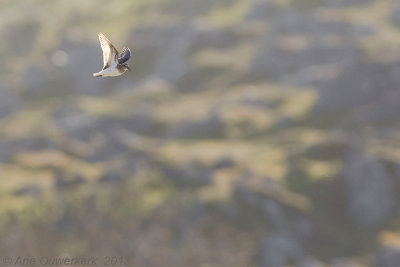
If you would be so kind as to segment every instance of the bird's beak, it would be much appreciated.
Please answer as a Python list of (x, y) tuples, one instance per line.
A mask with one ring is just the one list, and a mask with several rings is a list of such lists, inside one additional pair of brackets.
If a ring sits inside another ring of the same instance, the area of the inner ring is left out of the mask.
[(128, 66), (126, 66), (129, 71), (131, 71), (131, 68)]

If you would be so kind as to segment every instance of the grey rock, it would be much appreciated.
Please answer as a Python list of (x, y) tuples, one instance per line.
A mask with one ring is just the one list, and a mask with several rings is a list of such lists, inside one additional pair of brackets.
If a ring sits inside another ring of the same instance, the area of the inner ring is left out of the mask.
[(373, 227), (378, 226), (387, 220), (394, 211), (396, 202), (396, 197), (395, 186), (393, 178), (385, 168), (383, 164), (373, 157), (366, 155), (356, 149), (352, 148), (345, 160), (344, 167), (344, 178), (347, 191), (348, 201), (348, 210), (350, 218), (360, 225), (369, 226)]
[(32, 65), (26, 69), (22, 75), (22, 81), (23, 83), (29, 91), (34, 91), (39, 92), (45, 89), (49, 86), (49, 81), (48, 76), (49, 76), (47, 72), (43, 67), (35, 65)]
[(11, 143), (4, 140), (0, 139), (0, 162), (3, 162), (8, 160), (14, 153), (15, 148), (16, 146), (11, 144)]
[(32, 185), (25, 185), (15, 191), (14, 194), (16, 196), (29, 196), (27, 195), (33, 196), (38, 195), (41, 191), (41, 190), (38, 186)]
[(118, 173), (112, 172), (110, 172), (102, 176), (99, 180), (100, 183), (115, 184), (117, 184), (121, 182), (122, 178), (120, 174)]
[(261, 252), (261, 260), (260, 265), (264, 267), (280, 267), (286, 266), (290, 263), (299, 260), (303, 255), (303, 251), (301, 245), (298, 244), (296, 240), (289, 236), (279, 232), (273, 232), (264, 235), (261, 240), (260, 248)]
[(55, 110), (53, 114), (54, 120), (60, 130), (65, 132), (69, 134), (73, 138), (78, 138), (79, 132), (83, 131), (87, 132), (91, 128), (95, 128), (97, 120), (96, 117), (86, 114), (77, 108), (71, 103), (64, 105), (60, 106)]
[[(287, 11), (278, 14), (274, 19), (271, 26), (275, 34), (286, 35), (296, 34), (298, 35), (300, 34), (310, 38), (313, 41), (317, 41), (321, 42), (327, 34), (334, 34), (340, 36), (346, 36), (350, 38), (353, 33), (352, 29), (353, 25), (349, 23), (343, 22), (323, 22), (308, 12), (305, 13), (293, 11)], [(328, 43), (324, 43), (328, 45)]]
[(231, 158), (227, 157), (223, 158), (214, 164), (216, 165), (212, 166), (217, 169), (228, 168), (235, 166), (236, 164), (235, 160)]
[(282, 207), (272, 200), (266, 200), (263, 206), (263, 210), (266, 216), (275, 228), (276, 228), (284, 232), (289, 230), (290, 225), (289, 224), (286, 217), (285, 213)]
[(167, 136), (173, 138), (184, 138), (188, 139), (193, 138), (222, 138), (225, 126), (223, 122), (218, 115), (212, 115), (211, 117), (204, 120), (196, 121), (184, 121), (179, 125), (174, 127), (168, 131)]
[[(47, 137), (35, 136), (31, 136), (29, 137), (17, 139), (12, 143), (10, 147), (14, 152), (18, 149), (23, 149), (21, 150), (29, 151), (51, 149), (59, 149), (59, 147), (48, 138)], [(2, 154), (1, 152), (0, 155)]]
[(171, 82), (176, 81), (184, 75), (188, 71), (190, 67), (187, 61), (186, 54), (194, 39), (195, 34), (192, 30), (188, 29), (189, 30), (179, 31), (175, 33), (171, 42), (165, 48), (164, 54), (161, 58), (156, 64), (153, 74), (157, 77)]
[(18, 98), (13, 93), (9, 92), (9, 89), (5, 88), (0, 88), (0, 118), (6, 117), (7, 116), (17, 110), (20, 104), (20, 102)]
[(262, 21), (267, 19), (267, 17), (271, 16), (276, 11), (274, 5), (270, 2), (263, 0), (252, 0), (252, 4), (250, 9), (248, 13), (245, 18), (246, 21)]
[(209, 183), (211, 179), (212, 171), (202, 167), (195, 164), (187, 164), (180, 168), (178, 167), (167, 166), (163, 168), (163, 172), (166, 177), (171, 180), (177, 183), (185, 185), (204, 185)]
[(326, 4), (329, 6), (334, 7), (344, 7), (353, 5), (357, 5), (366, 4), (372, 1), (370, 0), (326, 0)]
[(398, 4), (395, 8), (392, 13), (392, 16), (391, 17), (393, 22), (396, 26), (400, 27), (400, 5)]
[(33, 48), (32, 43), (35, 43), (35, 40), (37, 37), (41, 27), (40, 23), (34, 20), (31, 20), (30, 23), (8, 23), (6, 27), (3, 27), (0, 38), (4, 40), (3, 45), (8, 53), (13, 55), (13, 57), (23, 57), (27, 55)]
[(97, 149), (95, 154), (89, 157), (88, 160), (92, 162), (104, 161), (110, 159), (114, 156), (118, 155), (122, 155), (123, 153), (129, 149), (126, 145), (126, 144), (121, 143), (121, 142), (116, 135), (106, 134), (106, 138), (104, 145)]
[(64, 232), (67, 231), (71, 231), (73, 227), (74, 222), (72, 210), (71, 206), (67, 205), (64, 207), (63, 208), (62, 213), (56, 224), (57, 230), (60, 231)]
[(356, 261), (344, 258), (334, 258), (329, 266), (334, 267), (362, 267), (366, 265), (361, 265), (356, 262)]
[(339, 140), (338, 140), (326, 141), (326, 140), (322, 143), (316, 144), (312, 146), (311, 146), (304, 152), (304, 156), (313, 160), (334, 160), (339, 158), (343, 158), (345, 154), (347, 151), (348, 147), (346, 142)]
[(138, 134), (142, 134), (146, 133), (149, 128), (151, 127), (152, 123), (150, 113), (150, 111), (139, 111), (134, 114), (133, 114), (127, 118), (123, 119), (120, 123), (122, 125), (128, 130), (134, 133)]
[(238, 44), (243, 37), (247, 39), (251, 37), (249, 34), (244, 31), (237, 30), (234, 28), (222, 29), (206, 28), (204, 29), (199, 29), (194, 39), (193, 44), (190, 49), (194, 51), (205, 49), (227, 49), (233, 47)]
[[(259, 79), (270, 79), (300, 86), (319, 86), (330, 78), (324, 69), (349, 64), (361, 57), (357, 48), (357, 42), (361, 37), (372, 33), (373, 31), (368, 25), (355, 25), (344, 22), (323, 22), (308, 12), (302, 13), (291, 10), (276, 14), (268, 25), (269, 31), (262, 37), (250, 68), (250, 76)], [(303, 48), (293, 51), (288, 51), (281, 46), (280, 38), (293, 35), (302, 36), (307, 42)], [(346, 41), (334, 43), (327, 37), (331, 34)]]
[(79, 175), (77, 176), (71, 177), (67, 177), (60, 171), (56, 174), (55, 178), (55, 182), (54, 185), (56, 189), (61, 190), (68, 188), (72, 188), (73, 187), (78, 186), (85, 183), (86, 182), (85, 178)]
[(325, 267), (326, 265), (322, 263), (322, 262), (315, 258), (311, 256), (308, 256), (303, 259), (302, 258), (299, 262), (298, 261), (296, 266), (301, 267)]
[(377, 266), (391, 267), (395, 267), (400, 266), (400, 251), (398, 247), (390, 246), (383, 246), (378, 252), (375, 259), (376, 265)]
[(293, 84), (303, 86), (308, 84), (312, 84), (316, 81), (324, 80), (324, 76), (317, 71), (308, 71), (305, 78), (304, 76), (306, 68), (313, 68), (317, 69), (321, 66), (329, 64), (332, 65), (344, 65), (357, 59), (358, 53), (354, 46), (350, 45), (346, 45), (330, 47), (325, 45), (314, 45), (311, 47), (307, 47), (303, 50), (295, 52), (289, 52), (284, 50), (274, 41), (275, 37), (270, 37), (262, 43), (258, 49), (251, 66), (251, 75), (256, 78), (269, 79), (287, 82), (289, 76)]
[(312, 235), (313, 231), (313, 224), (309, 218), (304, 216), (300, 214), (292, 213), (285, 210), (283, 206), (278, 204), (275, 200), (265, 200), (263, 206), (262, 206), (264, 214), (272, 225), (274, 229), (276, 229), (280, 232), (288, 234), (294, 239), (296, 239), (297, 243), (305, 245), (309, 240)]
[(132, 38), (141, 42), (147, 46), (147, 49), (151, 50), (153, 54), (157, 54), (158, 58), (151, 72), (151, 76), (163, 80), (170, 82), (176, 81), (189, 71), (190, 65), (187, 59), (186, 54), (188, 53), (188, 49), (193, 45), (197, 32), (192, 26), (174, 26), (172, 27), (162, 29), (158, 28), (146, 28), (138, 30), (132, 33)]
[(341, 75), (332, 81), (327, 83), (320, 89), (320, 93), (315, 108), (315, 112), (330, 112), (350, 110), (360, 106), (367, 106), (371, 105), (373, 107), (379, 103), (379, 109), (386, 106), (390, 99), (395, 99), (397, 95), (400, 95), (397, 88), (400, 86), (400, 79), (398, 75), (400, 68), (400, 64), (380, 64), (361, 61), (358, 60), (349, 65), (345, 65)]

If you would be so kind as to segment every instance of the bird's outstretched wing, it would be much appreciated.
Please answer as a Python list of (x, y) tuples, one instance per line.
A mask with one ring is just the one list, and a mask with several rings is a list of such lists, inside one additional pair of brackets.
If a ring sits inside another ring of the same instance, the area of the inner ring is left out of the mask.
[(119, 58), (118, 59), (118, 63), (121, 64), (122, 64), (129, 60), (131, 56), (131, 52), (129, 48), (125, 47), (124, 47), (121, 53)]
[(103, 66), (103, 70), (114, 64), (117, 61), (118, 57), (118, 52), (114, 46), (111, 43), (105, 36), (104, 34), (100, 33), (99, 32), (98, 36), (101, 46), (103, 53), (103, 60), (104, 64)]

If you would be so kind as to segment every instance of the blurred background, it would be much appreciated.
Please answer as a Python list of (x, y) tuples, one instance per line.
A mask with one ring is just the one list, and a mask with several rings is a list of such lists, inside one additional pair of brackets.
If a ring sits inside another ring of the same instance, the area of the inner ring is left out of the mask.
[[(0, 6), (0, 253), (11, 256), (122, 256), (130, 258), (130, 266), (230, 266), (290, 266), (309, 267), (332, 266), (400, 266), (400, 215), (398, 211), (400, 182), (400, 3), (394, 0), (168, 0), (96, 1), (2, 0)], [(97, 32), (103, 32), (119, 50), (125, 45), (131, 48), (133, 55), (129, 63), (133, 71), (116, 78), (93, 78), (92, 74), (103, 66), (101, 49), (97, 37)]]

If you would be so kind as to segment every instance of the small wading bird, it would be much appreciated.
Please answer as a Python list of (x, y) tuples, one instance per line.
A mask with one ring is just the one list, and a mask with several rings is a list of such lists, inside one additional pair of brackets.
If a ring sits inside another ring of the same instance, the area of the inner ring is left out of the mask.
[(96, 77), (118, 76), (123, 74), (126, 70), (130, 70), (128, 63), (125, 63), (131, 58), (131, 52), (129, 48), (125, 47), (123, 49), (120, 56), (118, 52), (111, 42), (106, 38), (104, 34), (100, 33), (99, 32), (98, 36), (101, 46), (103, 53), (103, 57), (104, 65), (101, 71), (92, 75)]

